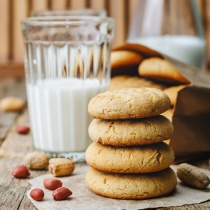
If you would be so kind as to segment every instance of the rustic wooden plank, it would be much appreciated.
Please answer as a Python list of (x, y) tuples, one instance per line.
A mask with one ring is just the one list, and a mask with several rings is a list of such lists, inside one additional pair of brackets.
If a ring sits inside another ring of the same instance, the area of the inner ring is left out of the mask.
[[(0, 80), (0, 100), (5, 97), (8, 96), (14, 96), (18, 97), (22, 99), (26, 102), (26, 96), (25, 83), (23, 79), (7, 79), (3, 80)], [(0, 111), (0, 143), (1, 145), (1, 141), (4, 140), (5, 137), (9, 129), (12, 125), (20, 112), (4, 112)]]
[(90, 0), (90, 7), (93, 9), (105, 9), (105, 0)]
[(10, 77), (17, 78), (24, 78), (24, 67), (23, 63), (19, 63), (13, 62), (9, 61), (11, 62), (6, 62), (0, 63), (0, 79), (7, 78), (12, 78)]
[[(29, 122), (27, 110), (25, 110), (18, 118), (16, 123), (12, 127), (5, 141), (2, 145), (0, 149), (0, 189), (0, 209), (16, 210), (21, 206), (27, 209), (33, 209), (33, 204), (29, 204), (28, 200), (24, 205), (20, 205), (22, 201), (26, 200), (25, 196), (27, 191), (30, 187), (30, 184), (24, 179), (15, 179), (12, 175), (12, 171), (14, 167), (22, 163), (24, 157), (28, 152), (33, 151), (31, 135), (30, 134), (26, 135), (20, 135), (15, 132), (16, 125), (22, 124), (29, 125)], [(46, 173), (46, 170), (41, 170), (39, 171), (30, 171), (30, 178), (33, 178), (45, 173)]]
[(1, 30), (0, 37), (0, 62), (4, 62), (8, 60), (9, 58), (9, 35), (8, 37), (9, 31), (9, 20), (10, 16), (8, 15), (9, 11), (9, 1), (7, 0), (0, 0), (0, 32)]
[[(128, 22), (129, 30), (131, 30), (131, 25), (134, 23), (132, 22), (137, 20), (134, 20), (134, 13), (135, 15), (137, 8), (138, 10), (137, 4), (138, 6), (138, 0), (131, 0), (133, 1), (129, 1), (128, 14), (129, 19)], [(138, 12), (140, 12), (139, 9)], [(129, 32), (130, 34), (130, 31)]]
[(123, 0), (118, 0), (112, 1), (110, 0), (109, 3), (109, 16), (114, 18), (115, 20), (115, 35), (112, 43), (112, 47), (115, 47), (121, 44), (125, 41), (125, 33), (126, 35), (125, 27), (126, 29), (125, 23), (128, 21), (125, 21), (129, 18), (125, 16), (125, 1)]
[(41, 10), (47, 10), (48, 8), (48, 0), (32, 0), (32, 5), (31, 3), (32, 7), (32, 11)]
[(8, 79), (0, 80), (0, 99), (7, 96), (14, 96), (22, 98), (24, 100), (26, 100), (26, 98), (25, 83), (24, 79), (18, 78), (10, 78)]
[(87, 1), (85, 0), (70, 0), (70, 8), (73, 9), (82, 9), (86, 8)]
[(12, 56), (13, 60), (20, 62), (23, 62), (23, 43), (21, 31), (20, 21), (28, 16), (29, 10), (28, 12), (29, 6), (29, 1), (27, 0), (20, 0), (18, 1), (14, 0), (12, 1), (13, 5), (13, 21), (12, 19), (13, 33), (10, 35), (14, 36), (11, 38), (13, 39), (12, 44), (13, 54)]
[[(29, 185), (29, 183), (24, 179), (15, 179), (12, 175), (12, 171), (15, 166), (21, 163), (25, 154), (32, 150), (32, 142), (30, 138), (30, 135), (26, 135), (22, 136), (16, 133), (15, 131), (16, 123), (12, 128), (6, 140), (2, 145), (0, 149), (0, 193), (0, 209), (18, 209), (19, 205), (25, 194), (26, 190)], [(24, 115), (18, 118), (18, 124), (27, 121), (25, 117), (27, 115)], [(34, 173), (31, 173), (32, 178)]]
[(67, 4), (66, 0), (58, 0), (60, 1), (56, 0), (51, 0), (51, 9), (54, 10), (64, 10), (65, 9)]

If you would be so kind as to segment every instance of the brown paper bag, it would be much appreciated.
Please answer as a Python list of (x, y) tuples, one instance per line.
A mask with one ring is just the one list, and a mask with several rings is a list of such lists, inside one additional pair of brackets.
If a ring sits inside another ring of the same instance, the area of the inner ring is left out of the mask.
[(189, 65), (185, 64), (167, 56), (142, 45), (136, 44), (126, 43), (114, 49), (114, 51), (127, 50), (139, 53), (145, 58), (152, 57), (161, 57), (167, 60), (180, 71), (180, 73), (188, 79), (192, 84), (183, 89), (178, 93), (177, 100), (174, 113), (172, 120), (174, 127), (174, 133), (170, 141), (170, 145), (173, 149), (175, 154), (175, 162), (182, 162), (195, 159), (206, 157), (210, 157), (210, 77), (207, 73), (201, 72), (201, 70)]

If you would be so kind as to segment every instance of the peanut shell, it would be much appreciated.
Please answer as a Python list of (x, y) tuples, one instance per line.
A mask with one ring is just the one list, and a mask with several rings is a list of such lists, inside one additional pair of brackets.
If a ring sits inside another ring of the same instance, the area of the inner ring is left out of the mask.
[(199, 168), (186, 163), (183, 163), (179, 165), (177, 169), (177, 176), (182, 182), (187, 184), (188, 185), (192, 186), (196, 188), (205, 188), (210, 184), (210, 180), (208, 176), (204, 173), (199, 170)]
[(24, 164), (30, 169), (43, 169), (47, 168), (49, 164), (49, 160), (50, 158), (46, 155), (42, 153), (35, 151), (34, 152), (27, 154), (24, 158)]
[(22, 99), (15, 97), (7, 97), (3, 98), (0, 102), (0, 110), (5, 111), (17, 111), (21, 110), (24, 106), (24, 101)]
[(52, 158), (51, 160), (50, 158), (49, 165), (49, 169), (50, 173), (51, 173), (55, 176), (57, 177), (62, 176), (67, 176), (72, 174), (75, 168), (75, 166), (74, 161), (73, 163), (70, 159), (64, 158)]

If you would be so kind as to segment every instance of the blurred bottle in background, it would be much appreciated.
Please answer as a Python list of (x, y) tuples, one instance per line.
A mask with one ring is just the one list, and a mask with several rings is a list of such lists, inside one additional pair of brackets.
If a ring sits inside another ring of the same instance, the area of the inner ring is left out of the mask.
[(127, 41), (134, 43), (138, 43), (142, 44), (169, 56), (183, 62), (197, 67), (201, 69), (205, 69), (206, 54), (205, 51), (205, 41), (203, 29), (200, 17), (197, 6), (195, 0), (184, 0), (180, 1), (172, 0), (142, 0), (138, 1), (138, 5), (135, 13), (133, 19), (130, 29)]

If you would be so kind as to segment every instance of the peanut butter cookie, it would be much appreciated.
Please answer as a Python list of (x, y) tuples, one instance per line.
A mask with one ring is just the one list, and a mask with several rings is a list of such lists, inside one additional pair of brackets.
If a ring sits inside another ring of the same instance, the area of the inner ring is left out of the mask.
[(89, 170), (86, 176), (86, 182), (89, 188), (94, 192), (100, 195), (107, 197), (121, 199), (145, 199), (149, 198), (158, 197), (169, 193), (174, 190), (177, 184), (177, 180), (176, 176), (174, 172), (170, 167), (162, 171), (153, 173), (143, 174), (116, 174), (104, 172), (101, 172), (93, 168)]
[(173, 131), (173, 126), (171, 122), (166, 118), (160, 115), (156, 116), (147, 118), (128, 120), (108, 120), (94, 119), (91, 123), (88, 130), (90, 138), (94, 141), (100, 143), (104, 145), (123, 146), (129, 146), (149, 144), (160, 142), (167, 139), (171, 138)]
[(158, 115), (164, 112), (171, 107), (171, 103), (169, 97), (162, 91), (158, 89), (154, 88), (127, 88), (119, 90), (107, 91), (99, 94), (91, 99), (88, 106), (88, 111), (90, 115), (94, 118), (103, 119), (129, 119), (149, 117)]
[(146, 59), (139, 65), (138, 73), (139, 71), (139, 75), (154, 79), (159, 80), (157, 81), (162, 81), (173, 84), (188, 84), (191, 82), (186, 78), (171, 64), (166, 60), (159, 58), (154, 58), (156, 57), (152, 58)]
[(86, 150), (86, 160), (88, 165), (101, 171), (111, 172), (118, 173), (143, 173), (156, 172), (164, 169), (168, 167), (173, 163), (174, 159), (174, 155), (173, 151), (170, 146), (162, 142), (154, 144), (138, 146), (134, 147), (128, 147), (106, 146), (102, 145), (98, 143), (93, 142)]

